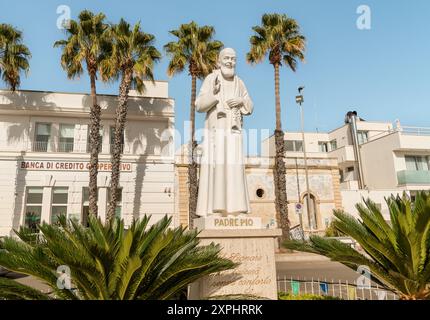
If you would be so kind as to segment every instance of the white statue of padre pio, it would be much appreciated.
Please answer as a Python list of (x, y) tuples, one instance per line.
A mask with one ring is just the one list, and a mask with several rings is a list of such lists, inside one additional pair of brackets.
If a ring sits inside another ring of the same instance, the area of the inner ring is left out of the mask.
[(201, 145), (200, 174), (198, 200), (196, 214), (200, 216), (221, 215), (221, 216), (245, 214), (250, 212), (249, 198), (245, 174), (242, 129), (242, 119), (244, 115), (250, 115), (253, 110), (253, 103), (242, 80), (235, 74), (236, 54), (232, 48), (226, 48), (220, 52), (218, 60), (218, 68), (205, 78), (196, 101), (196, 111), (206, 113), (205, 126), (203, 141)]

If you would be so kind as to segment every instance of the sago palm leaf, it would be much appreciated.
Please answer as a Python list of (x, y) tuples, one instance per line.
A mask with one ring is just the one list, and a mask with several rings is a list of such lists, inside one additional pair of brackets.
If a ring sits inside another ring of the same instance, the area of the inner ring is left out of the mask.
[(336, 240), (312, 236), (309, 243), (294, 241), (285, 242), (285, 246), (291, 249), (324, 255), (349, 267), (356, 270), (361, 264), (369, 267), (375, 280), (394, 290), (402, 299), (430, 299), (430, 194), (425, 192), (419, 192), (414, 202), (406, 195), (396, 197), (392, 196), (386, 200), (390, 213), (390, 222), (385, 221), (382, 214), (375, 204), (370, 199), (356, 206), (360, 216), (360, 220), (339, 211), (335, 212), (336, 219), (334, 223), (335, 227), (358, 242), (364, 251), (365, 255)]
[(28, 286), (22, 284), (10, 279), (0, 277), (0, 300), (4, 299), (5, 300), (50, 300), (50, 297), (48, 295)]
[[(40, 226), (40, 232), (43, 240), (37, 242), (22, 229), (19, 233), (21, 240), (9, 237), (2, 240), (0, 250), (0, 264), (10, 270), (34, 276), (52, 288), (52, 298), (59, 299), (169, 299), (174, 297), (185, 289), (189, 284), (210, 273), (223, 271), (237, 266), (232, 261), (220, 257), (220, 247), (214, 245), (200, 246), (196, 231), (188, 231), (183, 228), (170, 228), (171, 218), (166, 217), (149, 227), (149, 217), (145, 217), (140, 221), (134, 221), (129, 229), (125, 230), (123, 221), (116, 219), (104, 224), (94, 216), (90, 216), (88, 229), (72, 221), (68, 222), (61, 216), (59, 225), (49, 225), (45, 223)], [(49, 298), (36, 290), (11, 282), (4, 287), (0, 286), (0, 297), (11, 299), (22, 297), (30, 299)], [(62, 289), (57, 286), (58, 275), (57, 270), (58, 266), (67, 266), (70, 270), (71, 289)]]

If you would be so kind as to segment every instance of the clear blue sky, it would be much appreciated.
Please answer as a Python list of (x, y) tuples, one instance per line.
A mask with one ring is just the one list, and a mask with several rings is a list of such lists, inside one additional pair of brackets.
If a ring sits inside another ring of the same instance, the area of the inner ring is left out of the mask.
[[(398, 117), (404, 125), (419, 126), (430, 126), (430, 1), (426, 0), (263, 0), (181, 0), (159, 0), (155, 1), (137, 0), (58, 1), (52, 0), (37, 1), (23, 0), (13, 2), (0, 0), (0, 22), (12, 24), (24, 32), (24, 40), (32, 52), (31, 71), (28, 77), (22, 81), (21, 89), (57, 91), (89, 92), (89, 83), (87, 77), (72, 81), (68, 80), (59, 63), (60, 49), (53, 49), (53, 42), (64, 37), (63, 31), (56, 29), (57, 6), (64, 4), (70, 6), (73, 19), (85, 8), (106, 14), (109, 22), (117, 22), (122, 16), (132, 24), (140, 20), (144, 31), (154, 34), (157, 40), (156, 45), (160, 51), (166, 42), (173, 40), (168, 31), (192, 20), (200, 24), (213, 25), (216, 29), (216, 38), (236, 49), (238, 56), (238, 73), (245, 82), (254, 101), (255, 113), (246, 119), (246, 128), (272, 128), (274, 124), (274, 96), (273, 67), (266, 62), (256, 66), (246, 64), (245, 55), (249, 48), (249, 38), (252, 33), (251, 27), (260, 23), (261, 15), (267, 12), (286, 13), (298, 21), (307, 40), (306, 63), (299, 66), (295, 74), (285, 68), (281, 72), (281, 95), (283, 128), (294, 131), (300, 129), (298, 109), (294, 101), (298, 85), (305, 85), (305, 126), (307, 131), (323, 131), (330, 130), (342, 124), (345, 112), (356, 109), (362, 118), (371, 121), (384, 120), (393, 121)], [(189, 113), (190, 81), (187, 73), (168, 79), (165, 71), (168, 61), (166, 57), (156, 66), (155, 77), (160, 80), (170, 80), (170, 96), (176, 100), (176, 122), (179, 130)], [(372, 18), (371, 30), (360, 30), (356, 27), (357, 7), (364, 3), (371, 8)], [(117, 93), (117, 84), (98, 84), (99, 93)], [(202, 126), (203, 117), (199, 115), (197, 126)]]

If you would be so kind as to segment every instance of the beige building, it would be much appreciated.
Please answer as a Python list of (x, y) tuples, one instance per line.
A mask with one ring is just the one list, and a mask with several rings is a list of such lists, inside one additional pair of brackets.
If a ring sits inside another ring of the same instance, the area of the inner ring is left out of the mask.
[[(300, 213), (303, 218), (304, 231), (323, 232), (332, 219), (333, 209), (340, 209), (342, 204), (339, 183), (339, 174), (337, 160), (319, 152), (314, 152), (308, 160), (308, 170), (309, 174), (311, 215), (313, 214), (317, 225), (313, 228), (309, 228), (309, 221), (305, 205), (300, 212), (296, 210), (296, 203), (305, 203), (306, 190), (303, 152), (288, 152), (286, 159), (287, 170), (286, 174), (289, 215), (291, 227), (299, 226), (300, 222)], [(248, 191), (250, 197), (251, 215), (261, 217), (263, 225), (268, 228), (276, 228), (275, 196), (273, 176), (273, 157), (260, 157), (247, 157), (246, 162), (246, 172)], [(176, 191), (178, 195), (176, 203), (180, 222), (184, 225), (188, 225), (188, 210), (187, 159), (183, 148), (177, 152), (176, 162), (177, 172)]]
[[(41, 221), (54, 222), (60, 214), (64, 214), (85, 224), (88, 213), (88, 164), (89, 160), (88, 143), (88, 122), (91, 99), (87, 94), (29, 91), (0, 91), (0, 236), (10, 234), (12, 229), (24, 225), (32, 227)], [(124, 218), (126, 223), (144, 214), (151, 214), (154, 222), (166, 214), (174, 217), (174, 223), (178, 224), (175, 214), (174, 177), (175, 177), (173, 144), (174, 114), (174, 100), (168, 97), (168, 82), (156, 82), (155, 86), (147, 82), (147, 90), (144, 96), (139, 96), (133, 92), (130, 93), (128, 119), (123, 139), (123, 153), (117, 214)], [(112, 129), (117, 101), (116, 96), (99, 95), (98, 99), (102, 109), (102, 128), (100, 132), (102, 143), (99, 157), (98, 194), (99, 217), (105, 218), (109, 198), (110, 170), (110, 153), (112, 137)]]

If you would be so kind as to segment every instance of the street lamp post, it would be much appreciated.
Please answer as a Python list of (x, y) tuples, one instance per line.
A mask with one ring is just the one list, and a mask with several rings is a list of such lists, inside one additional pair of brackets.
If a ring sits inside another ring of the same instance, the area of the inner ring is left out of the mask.
[(306, 189), (306, 204), (307, 214), (309, 229), (312, 230), (314, 226), (313, 219), (313, 218), (310, 213), (310, 207), (309, 203), (310, 197), (309, 180), (308, 171), (307, 161), (306, 144), (304, 130), (304, 119), (302, 103), (304, 102), (304, 98), (302, 94), (301, 93), (304, 88), (305, 87), (299, 87), (298, 90), (299, 94), (296, 98), (296, 103), (298, 103), (299, 104), (301, 120), (302, 140), (302, 144), (304, 160), (305, 171)]
[[(298, 203), (297, 205), (296, 203), (296, 212), (298, 213), (299, 217), (300, 228), (301, 236), (301, 240), (304, 241), (305, 239), (304, 235), (303, 220), (303, 210), (300, 203), (300, 209), (297, 208)], [(295, 160), (296, 172), (297, 184), (298, 198), (300, 202), (300, 186), (298, 168), (298, 160), (296, 156)]]

